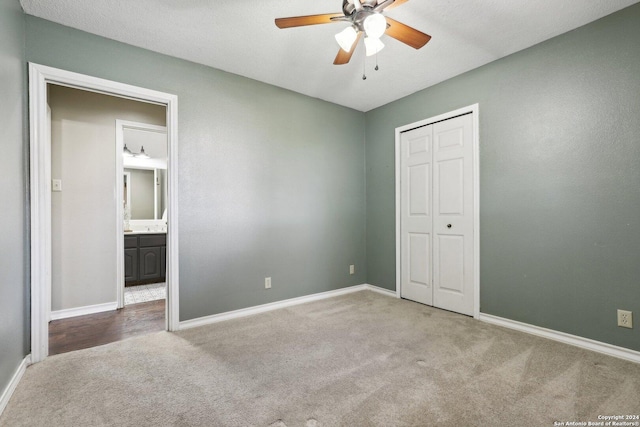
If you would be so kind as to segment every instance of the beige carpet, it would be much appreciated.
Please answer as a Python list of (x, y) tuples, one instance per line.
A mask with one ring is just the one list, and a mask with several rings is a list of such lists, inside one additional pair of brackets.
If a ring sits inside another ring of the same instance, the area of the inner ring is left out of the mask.
[(0, 426), (403, 426), (553, 426), (554, 421), (598, 421), (598, 415), (640, 414), (640, 365), (487, 324), (463, 316), (365, 291), (176, 333), (161, 332), (95, 348), (50, 357), (42, 363), (29, 367), (0, 421)]

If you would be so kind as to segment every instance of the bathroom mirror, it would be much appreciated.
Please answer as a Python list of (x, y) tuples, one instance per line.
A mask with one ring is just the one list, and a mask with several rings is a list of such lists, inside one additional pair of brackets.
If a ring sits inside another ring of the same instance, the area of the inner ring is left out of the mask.
[(118, 121), (117, 126), (117, 134), (121, 135), (122, 141), (118, 149), (122, 150), (122, 160), (124, 176), (123, 192), (124, 219), (134, 221), (162, 220), (167, 204), (167, 141), (166, 128), (142, 123), (126, 122)]
[(166, 170), (158, 168), (124, 167), (124, 202), (129, 211), (130, 220), (161, 220), (166, 207), (166, 191), (167, 177)]

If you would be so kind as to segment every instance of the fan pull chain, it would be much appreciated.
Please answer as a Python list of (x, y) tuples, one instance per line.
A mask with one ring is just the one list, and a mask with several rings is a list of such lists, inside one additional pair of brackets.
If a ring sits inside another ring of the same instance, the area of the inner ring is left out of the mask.
[(362, 80), (366, 80), (367, 76), (366, 78), (366, 57), (365, 55), (363, 62), (363, 73)]
[(374, 70), (377, 71), (379, 70), (378, 63), (378, 51), (376, 51), (375, 57), (376, 61), (376, 64)]

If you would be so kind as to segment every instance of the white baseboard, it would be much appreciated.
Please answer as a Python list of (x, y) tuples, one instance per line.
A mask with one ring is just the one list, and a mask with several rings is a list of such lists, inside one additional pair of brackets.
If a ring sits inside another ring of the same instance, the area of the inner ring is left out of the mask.
[(479, 317), (481, 321), (531, 334), (589, 350), (637, 363), (640, 363), (640, 352), (574, 335), (544, 328), (492, 315), (481, 313)]
[(1, 416), (20, 381), (26, 369), (31, 363), (31, 355), (27, 355), (22, 361), (18, 367), (10, 381), (2, 393), (0, 397), (0, 416)]
[(117, 302), (109, 302), (111, 303), (106, 303), (87, 306), (67, 309), (52, 311), (50, 315), (50, 320), (56, 320), (73, 317), (103, 312), (117, 310)]
[(395, 298), (399, 298), (395, 290), (390, 290), (373, 285), (367, 284), (363, 284), (364, 289), (379, 293), (383, 295)]
[(228, 320), (266, 312), (292, 306), (342, 295), (365, 290), (369, 290), (390, 296), (396, 297), (395, 292), (375, 286), (366, 284), (362, 284), (340, 289), (284, 300), (218, 314), (193, 319), (180, 322), (179, 330), (181, 330), (215, 323)]

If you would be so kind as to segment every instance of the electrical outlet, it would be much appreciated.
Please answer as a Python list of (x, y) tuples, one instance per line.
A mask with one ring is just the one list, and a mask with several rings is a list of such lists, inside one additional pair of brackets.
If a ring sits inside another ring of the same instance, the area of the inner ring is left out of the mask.
[(618, 309), (617, 314), (618, 326), (621, 327), (629, 328), (633, 328), (632, 313), (631, 311), (622, 310)]
[(265, 277), (265, 289), (270, 289), (271, 287), (271, 277), (267, 277), (266, 279)]
[(350, 265), (349, 267), (349, 271), (350, 275), (356, 274), (355, 273), (355, 267), (354, 265)]

